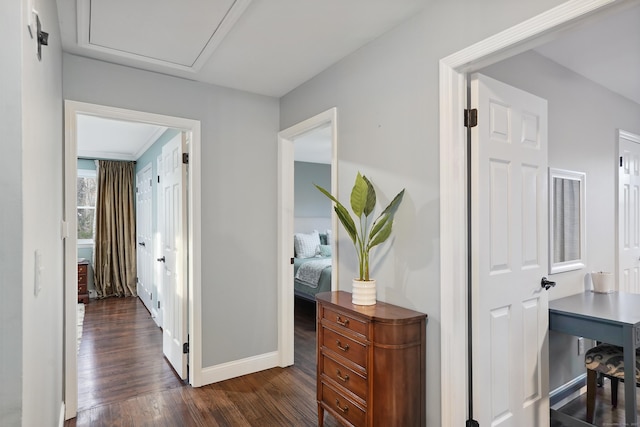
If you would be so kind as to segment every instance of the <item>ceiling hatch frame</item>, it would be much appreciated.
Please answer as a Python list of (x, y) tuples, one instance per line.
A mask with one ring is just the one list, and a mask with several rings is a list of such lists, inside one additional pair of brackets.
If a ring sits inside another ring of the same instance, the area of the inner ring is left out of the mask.
[(83, 0), (76, 0), (77, 14), (77, 30), (78, 46), (109, 55), (115, 56), (156, 66), (167, 67), (172, 69), (195, 73), (199, 72), (220, 45), (224, 38), (228, 34), (250, 4), (252, 0), (235, 0), (225, 15), (219, 23), (213, 30), (212, 34), (204, 47), (190, 66), (139, 54), (90, 43), (91, 1)]

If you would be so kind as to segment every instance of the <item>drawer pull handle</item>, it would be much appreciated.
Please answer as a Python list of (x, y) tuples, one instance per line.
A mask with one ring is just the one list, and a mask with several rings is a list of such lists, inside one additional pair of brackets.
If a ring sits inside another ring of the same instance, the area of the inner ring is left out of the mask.
[(347, 327), (349, 323), (349, 319), (346, 319), (343, 321), (340, 316), (337, 316), (336, 320), (337, 321), (335, 322), (344, 327)]
[(340, 370), (337, 370), (337, 378), (343, 382), (345, 382), (346, 383), (349, 379), (349, 374), (342, 376)]
[(349, 347), (349, 344), (342, 346), (340, 340), (336, 340), (336, 344), (339, 349), (345, 352), (348, 351)]
[(340, 404), (340, 402), (337, 398), (336, 401), (336, 405), (337, 409), (343, 413), (347, 413), (349, 408), (346, 406), (342, 407)]

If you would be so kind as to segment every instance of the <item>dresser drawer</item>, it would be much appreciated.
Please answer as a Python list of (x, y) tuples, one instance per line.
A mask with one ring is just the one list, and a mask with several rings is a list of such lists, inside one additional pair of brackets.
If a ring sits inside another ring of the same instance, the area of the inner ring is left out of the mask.
[(86, 285), (87, 283), (87, 274), (80, 274), (79, 273), (77, 282), (79, 285), (82, 284)]
[(322, 354), (320, 361), (321, 371), (323, 375), (333, 380), (362, 399), (363, 401), (366, 400), (367, 381), (366, 376), (361, 373), (358, 373), (342, 364), (334, 360), (330, 357), (324, 354)]
[(79, 284), (78, 287), (78, 293), (79, 295), (86, 294), (88, 293), (87, 289), (87, 285), (85, 284)]
[(344, 396), (323, 382), (321, 385), (321, 394), (320, 399), (326, 407), (333, 411), (341, 417), (345, 419), (351, 424), (355, 426), (364, 426), (366, 419), (366, 412), (350, 399)]
[(85, 274), (86, 276), (88, 269), (88, 265), (86, 264), (78, 264), (78, 274)]
[(338, 326), (343, 327), (356, 333), (368, 338), (368, 323), (364, 321), (338, 312), (326, 307), (323, 307), (322, 318), (329, 322)]
[(322, 327), (323, 338), (322, 342), (325, 347), (355, 363), (360, 366), (366, 371), (367, 367), (367, 345), (356, 341), (338, 333), (326, 327)]

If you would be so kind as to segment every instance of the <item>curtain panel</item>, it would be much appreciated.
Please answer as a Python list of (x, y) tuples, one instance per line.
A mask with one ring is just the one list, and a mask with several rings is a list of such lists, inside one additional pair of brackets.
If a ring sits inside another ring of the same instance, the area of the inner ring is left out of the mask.
[(99, 161), (97, 176), (98, 184), (96, 214), (95, 254), (94, 258), (95, 282), (98, 298), (136, 296), (136, 239), (134, 162), (108, 161)]

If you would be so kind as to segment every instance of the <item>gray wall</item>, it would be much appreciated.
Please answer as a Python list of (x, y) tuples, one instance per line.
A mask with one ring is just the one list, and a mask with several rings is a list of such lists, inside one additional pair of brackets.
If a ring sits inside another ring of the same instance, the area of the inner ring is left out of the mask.
[(65, 99), (201, 120), (202, 185), (200, 197), (202, 206), (202, 346), (202, 364), (206, 367), (274, 351), (277, 347), (276, 251), (264, 251), (264, 242), (276, 242), (276, 216), (275, 201), (277, 197), (277, 139), (279, 112), (277, 99), (209, 85), (66, 54), (63, 58), (64, 68), (64, 95)]
[[(62, 401), (63, 375), (63, 246), (60, 234), (62, 215), (62, 148), (62, 69), (56, 6), (54, 0), (43, 0), (35, 2), (45, 31), (50, 33), (49, 46), (43, 48), (41, 62), (36, 57), (35, 41), (29, 36), (23, 12), (24, 2), (20, 0), (0, 1), (0, 35), (4, 43), (0, 53), (0, 132), (3, 136), (3, 152), (0, 158), (0, 197), (2, 204), (0, 211), (0, 363), (0, 426), (55, 426), (59, 418)], [(40, 252), (42, 264), (41, 290), (36, 297), (34, 290), (35, 252)]]
[(0, 103), (0, 131), (5, 141), (15, 141), (15, 144), (3, 143), (3, 154), (0, 158), (0, 195), (3, 207), (0, 211), (0, 284), (1, 291), (0, 302), (0, 376), (0, 424), (12, 426), (20, 425), (22, 406), (22, 308), (23, 252), (22, 231), (23, 226), (22, 211), (22, 132), (21, 119), (22, 98), (21, 75), (22, 51), (21, 0), (8, 0), (0, 3), (0, 37), (6, 45), (0, 50), (0, 92), (2, 96)]
[[(640, 105), (610, 91), (542, 56), (532, 50), (487, 68), (482, 73), (546, 99), (548, 104), (549, 167), (586, 172), (586, 244), (587, 260), (585, 269), (551, 275), (550, 279), (559, 284), (551, 290), (550, 298), (554, 299), (579, 292), (585, 288), (584, 276), (592, 271), (615, 271), (616, 219), (617, 193), (616, 180), (618, 152), (617, 145), (617, 128), (640, 134)], [(550, 332), (550, 361), (550, 386), (552, 390), (584, 372), (584, 356), (578, 356), (576, 338)], [(570, 365), (574, 368), (570, 370), (565, 368)]]
[[(331, 201), (316, 189), (314, 183), (330, 191), (331, 187), (331, 165), (296, 161), (294, 165), (294, 219), (297, 223), (297, 218), (330, 218), (332, 211)], [(300, 230), (302, 232), (309, 232), (313, 230)], [(321, 232), (325, 232), (325, 229), (317, 229)], [(300, 229), (294, 225), (294, 229), (298, 230)]]
[[(338, 189), (340, 199), (347, 198), (357, 170), (368, 175), (377, 189), (382, 206), (401, 189), (406, 188), (405, 198), (396, 216), (393, 244), (376, 248), (373, 275), (378, 279), (378, 299), (426, 312), (429, 316), (427, 331), (427, 426), (440, 426), (440, 287), (448, 284), (440, 283), (439, 256), (439, 76), (438, 61), (442, 58), (556, 5), (562, 1), (514, 2), (503, 0), (482, 2), (468, 1), (431, 1), (422, 13), (361, 49), (281, 98), (280, 127), (284, 129), (331, 107), (338, 108)], [(344, 231), (339, 229), (339, 288), (349, 290), (355, 273), (355, 254)]]

